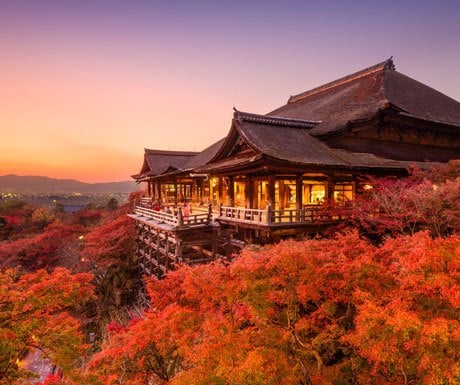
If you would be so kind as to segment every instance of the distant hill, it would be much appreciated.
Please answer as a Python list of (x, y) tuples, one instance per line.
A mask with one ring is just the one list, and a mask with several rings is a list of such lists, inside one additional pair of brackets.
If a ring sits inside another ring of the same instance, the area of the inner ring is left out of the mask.
[(33, 193), (79, 193), (96, 194), (119, 193), (129, 193), (138, 189), (138, 185), (133, 181), (128, 181), (101, 183), (88, 183), (82, 182), (72, 179), (58, 179), (41, 176), (20, 176), (12, 174), (0, 176), (0, 192)]

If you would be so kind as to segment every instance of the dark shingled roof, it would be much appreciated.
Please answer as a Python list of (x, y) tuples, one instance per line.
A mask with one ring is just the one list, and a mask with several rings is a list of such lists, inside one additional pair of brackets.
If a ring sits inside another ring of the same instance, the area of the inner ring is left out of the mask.
[[(329, 135), (337, 134), (345, 130), (354, 122), (365, 122), (388, 110), (397, 117), (427, 121), (435, 131), (437, 126), (449, 132), (458, 132), (460, 125), (460, 103), (429, 87), (396, 71), (392, 59), (386, 61), (313, 89), (291, 97), (287, 104), (266, 115), (235, 111), (231, 129), (227, 136), (200, 152), (165, 151), (145, 149), (144, 162), (141, 173), (132, 177), (138, 180), (153, 176), (184, 172), (206, 172), (241, 168), (264, 159), (280, 160), (295, 166), (319, 166), (361, 169), (380, 168), (390, 168), (405, 169), (411, 164), (399, 155), (410, 150), (412, 155), (411, 162), (431, 160), (445, 161), (458, 157), (458, 149), (445, 149), (434, 146), (412, 146), (402, 143), (387, 143), (362, 139), (342, 138), (342, 143), (347, 149), (337, 149), (329, 147), (322, 140), (330, 140)], [(240, 137), (249, 148), (241, 150)]]
[(184, 165), (183, 170), (191, 170), (199, 167), (204, 165), (210, 161), (215, 155), (225, 140), (225, 138), (221, 139), (205, 149), (192, 158)]
[(320, 140), (309, 134), (319, 122), (285, 119), (285, 118), (252, 114), (236, 111), (234, 116), (232, 128), (227, 138), (235, 138), (239, 135), (258, 155), (252, 155), (244, 157), (233, 157), (227, 158), (223, 150), (225, 146), (220, 147), (221, 153), (216, 156), (213, 162), (198, 169), (202, 171), (210, 171), (248, 164), (257, 160), (264, 156), (283, 161), (292, 165), (319, 166), (329, 166), (345, 168), (390, 168), (405, 169), (411, 164), (408, 162), (381, 158), (373, 154), (365, 153), (356, 153), (344, 150), (330, 148)]
[(309, 131), (319, 122), (296, 120), (290, 124), (288, 119), (275, 117), (271, 116), (269, 120), (266, 116), (259, 115), (259, 119), (254, 119), (257, 115), (240, 112), (236, 112), (234, 121), (236, 128), (248, 145), (257, 151), (271, 157), (296, 163), (302, 163), (331, 165), (337, 163), (338, 159), (333, 155), (332, 150), (319, 140), (309, 135)]
[(387, 107), (391, 106), (403, 112), (425, 119), (460, 124), (460, 103), (449, 97), (417, 81), (395, 71), (394, 63), (391, 59), (332, 82), (291, 97), (285, 105), (267, 114), (292, 118), (322, 121), (309, 132), (318, 136), (336, 133), (345, 129), (350, 122), (368, 120)]
[(144, 161), (140, 173), (132, 176), (135, 179), (141, 179), (147, 177), (160, 175), (173, 170), (182, 169), (189, 160), (198, 154), (198, 152), (176, 151), (172, 151), (149, 149), (146, 148), (144, 154)]
[[(295, 127), (289, 126), (285, 123), (285, 119), (271, 116), (272, 120), (263, 122), (263, 120), (246, 119), (245, 113), (236, 113), (236, 126), (241, 135), (249, 145), (257, 151), (273, 158), (293, 163), (309, 165), (337, 166), (348, 168), (408, 168), (410, 162), (382, 158), (370, 153), (357, 153), (344, 150), (331, 148), (310, 134), (318, 123), (303, 120), (305, 128), (300, 128), (300, 120)], [(277, 120), (284, 122), (284, 124), (276, 124)]]
[(198, 168), (196, 170), (201, 173), (215, 172), (220, 171), (224, 171), (231, 168), (244, 166), (255, 162), (261, 160), (261, 155), (253, 156), (251, 156), (228, 158), (221, 159)]

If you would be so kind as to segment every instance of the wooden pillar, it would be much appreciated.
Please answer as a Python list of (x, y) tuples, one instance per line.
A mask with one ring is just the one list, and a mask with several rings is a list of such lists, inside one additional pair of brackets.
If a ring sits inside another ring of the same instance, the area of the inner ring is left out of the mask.
[(151, 182), (149, 179), (147, 182), (148, 192), (148, 196), (151, 197), (152, 197), (152, 193)]
[(156, 183), (158, 193), (157, 198), (160, 204), (162, 203), (162, 197), (161, 184), (158, 180)]
[(268, 204), (270, 205), (271, 209), (275, 209), (275, 192), (276, 180), (275, 175), (270, 175), (268, 178)]
[(296, 178), (296, 221), (300, 220), (301, 216), (300, 214), (303, 206), (302, 204), (303, 198), (303, 180), (302, 175), (297, 175)]
[(218, 248), (217, 250), (218, 244), (218, 228), (215, 226), (213, 226), (212, 229), (212, 258), (215, 259), (217, 254)]
[(245, 180), (245, 207), (248, 208), (252, 209), (253, 207), (253, 186), (254, 188), (253, 178), (248, 176)]
[(178, 214), (177, 212), (178, 218), (178, 227), (181, 228), (183, 227), (184, 223), (182, 208), (183, 207), (179, 207), (178, 210)]
[(158, 194), (156, 184), (155, 180), (154, 182), (153, 180), (151, 184), (152, 196), (152, 202), (153, 202), (158, 199)]
[(177, 205), (178, 203), (178, 187), (177, 180), (178, 179), (174, 178), (174, 204)]
[(285, 206), (285, 189), (284, 180), (280, 180), (279, 183), (279, 208), (280, 210), (284, 210)]
[(196, 202), (198, 201), (198, 193), (197, 180), (195, 179), (194, 178), (192, 183), (191, 190), (191, 201), (195, 203)]
[(169, 267), (170, 263), (169, 258), (169, 252), (170, 248), (169, 237), (168, 233), (165, 233), (166, 240), (165, 249), (165, 260), (164, 258), (165, 264), (165, 272), (167, 272), (170, 270)]
[(228, 178), (229, 187), (228, 185), (228, 199), (227, 206), (228, 206), (232, 207), (234, 204), (234, 177), (232, 176)]
[(225, 250), (226, 257), (229, 261), (231, 258), (233, 249), (232, 245), (233, 235), (231, 231), (229, 230), (227, 230), (227, 234)]
[[(208, 212), (207, 221), (209, 224), (212, 219), (212, 205), (209, 201), (208, 206)], [(221, 212), (220, 208), (220, 204), (219, 206), (218, 214), (219, 216)]]
[(296, 210), (298, 210), (302, 209), (303, 193), (303, 180), (302, 175), (298, 175), (296, 178)]
[(223, 179), (224, 178), (220, 177), (218, 179), (218, 203), (222, 204), (225, 202), (222, 202), (223, 194)]
[(334, 180), (333, 175), (328, 175), (327, 184), (326, 197), (326, 201), (330, 203), (332, 203), (334, 198)]
[(161, 230), (157, 229), (156, 234), (157, 239), (156, 240), (156, 267), (157, 277), (160, 277), (161, 275), (161, 271), (160, 267), (161, 261), (161, 255), (160, 251), (161, 243), (160, 231)]
[(268, 204), (267, 207), (266, 211), (266, 215), (267, 221), (266, 219), (267, 224), (271, 224), (273, 221), (273, 210), (270, 204)]
[(177, 239), (175, 249), (175, 262), (176, 264), (182, 262), (182, 251), (181, 240)]

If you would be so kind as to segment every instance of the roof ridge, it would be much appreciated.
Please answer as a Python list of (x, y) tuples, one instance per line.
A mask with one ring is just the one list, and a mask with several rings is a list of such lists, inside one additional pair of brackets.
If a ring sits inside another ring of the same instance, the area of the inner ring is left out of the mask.
[(190, 155), (190, 156), (198, 154), (200, 152), (192, 151), (188, 151), (168, 150), (162, 150), (154, 149), (144, 148), (146, 154), (147, 153), (161, 155), (175, 155), (173, 156), (182, 155), (186, 156)]
[(235, 109), (234, 115), (234, 119), (241, 123), (246, 122), (260, 123), (264, 124), (282, 126), (304, 128), (312, 128), (321, 122), (319, 121), (313, 121), (300, 119), (280, 117), (279, 116), (263, 115), (245, 112), (239, 111)]
[(341, 85), (348, 83), (366, 76), (371, 74), (377, 72), (388, 69), (391, 70), (395, 70), (395, 66), (393, 60), (393, 55), (390, 58), (382, 62), (372, 66), (366, 68), (333, 81), (314, 88), (310, 90), (294, 95), (290, 96), (288, 100), (287, 104), (293, 103), (297, 101), (320, 92), (322, 92)]

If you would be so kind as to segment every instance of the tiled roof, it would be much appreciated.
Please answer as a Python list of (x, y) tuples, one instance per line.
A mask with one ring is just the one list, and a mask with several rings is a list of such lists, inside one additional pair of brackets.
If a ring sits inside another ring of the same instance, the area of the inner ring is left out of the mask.
[[(132, 177), (138, 179), (180, 172), (204, 172), (241, 168), (263, 159), (273, 159), (299, 166), (326, 166), (346, 168), (407, 168), (410, 163), (402, 159), (414, 161), (438, 160), (443, 161), (460, 157), (459, 150), (455, 148), (446, 149), (434, 146), (415, 146), (402, 143), (387, 143), (376, 140), (355, 140), (350, 137), (341, 137), (342, 149), (330, 148), (323, 140), (330, 142), (335, 138), (330, 136), (345, 131), (353, 122), (365, 122), (388, 112), (396, 116), (428, 122), (434, 131), (439, 127), (448, 132), (458, 132), (460, 125), (460, 103), (429, 87), (396, 71), (392, 58), (383, 62), (308, 91), (290, 97), (287, 104), (266, 115), (260, 115), (235, 110), (231, 130), (227, 136), (200, 152), (166, 151), (145, 149), (144, 165), (140, 173)], [(240, 142), (241, 138), (248, 146), (241, 151)], [(402, 153), (412, 155), (408, 158), (398, 156)]]
[[(318, 122), (296, 120), (289, 123), (288, 119), (278, 118), (272, 116), (268, 119), (262, 115), (249, 114), (236, 111), (235, 114), (234, 123), (237, 130), (248, 145), (261, 153), (274, 158), (299, 163), (328, 164), (336, 164), (337, 160), (328, 147), (318, 139), (311, 136), (309, 132)], [(260, 120), (255, 118), (260, 116)]]
[(157, 176), (175, 169), (182, 169), (189, 160), (198, 154), (197, 152), (179, 151), (171, 151), (151, 149), (146, 148), (144, 152), (144, 161), (140, 173), (132, 176), (133, 178), (138, 180), (144, 178), (151, 176)]
[(281, 116), (291, 118), (321, 121), (312, 129), (311, 134), (319, 136), (333, 134), (344, 130), (350, 122), (369, 120), (379, 112), (391, 106), (400, 111), (422, 118), (460, 124), (460, 103), (449, 97), (419, 82), (396, 71), (392, 59), (389, 60), (313, 89), (290, 97), (287, 104), (267, 114), (269, 116)]
[[(246, 142), (250, 146), (261, 154), (271, 158), (281, 160), (291, 164), (315, 166), (333, 166), (345, 168), (399, 168), (404, 169), (408, 167), (409, 163), (404, 161), (385, 159), (370, 153), (357, 153), (345, 150), (330, 148), (319, 139), (309, 134), (312, 128), (298, 128), (298, 126), (293, 127), (286, 124), (280, 125), (276, 125), (274, 120), (264, 123), (256, 119), (248, 121), (244, 119), (245, 113), (237, 113), (235, 115), (235, 128)], [(240, 120), (237, 119), (239, 114)]]
[(224, 142), (225, 138), (222, 138), (196, 155), (189, 160), (184, 166), (184, 170), (191, 170), (204, 165), (210, 161), (214, 156)]

